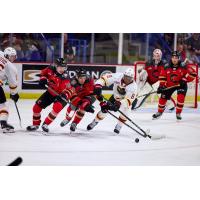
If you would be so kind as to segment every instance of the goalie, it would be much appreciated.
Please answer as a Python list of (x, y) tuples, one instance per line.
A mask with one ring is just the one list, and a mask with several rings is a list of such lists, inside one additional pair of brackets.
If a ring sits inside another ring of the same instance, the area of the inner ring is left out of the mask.
[[(136, 109), (142, 106), (143, 104), (146, 100), (151, 94), (151, 92), (156, 91), (159, 85), (159, 81), (158, 83), (160, 73), (165, 64), (163, 60), (162, 59), (162, 51), (159, 49), (155, 49), (153, 52), (153, 56), (152, 60), (145, 63), (145, 67), (142, 69), (138, 69), (139, 77), (137, 80), (138, 87), (138, 91), (139, 95), (146, 94), (146, 93), (148, 94), (140, 98), (136, 98), (132, 105), (132, 110)], [(175, 107), (175, 101), (171, 97), (172, 105), (169, 110), (173, 110)]]

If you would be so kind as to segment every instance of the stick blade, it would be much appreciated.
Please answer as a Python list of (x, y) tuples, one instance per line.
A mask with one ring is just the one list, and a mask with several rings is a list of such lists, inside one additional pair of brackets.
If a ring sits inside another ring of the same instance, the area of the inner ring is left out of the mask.
[(152, 140), (157, 140), (165, 138), (166, 136), (162, 134), (158, 135), (160, 134), (155, 134), (157, 135), (149, 135)]
[(149, 128), (146, 132), (149, 138), (153, 140), (157, 140), (162, 139), (166, 137), (164, 134), (155, 134), (151, 135), (153, 134), (149, 135), (150, 131), (150, 130)]
[(17, 157), (16, 159), (6, 166), (19, 166), (23, 161), (24, 160), (20, 157)]

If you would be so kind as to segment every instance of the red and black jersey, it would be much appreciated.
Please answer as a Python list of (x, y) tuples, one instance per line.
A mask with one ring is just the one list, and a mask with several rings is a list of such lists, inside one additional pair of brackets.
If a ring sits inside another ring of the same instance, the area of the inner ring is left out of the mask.
[(171, 62), (167, 64), (166, 64), (163, 69), (162, 68), (159, 78), (161, 87), (162, 86), (164, 86), (169, 87), (179, 85), (181, 80), (188, 82), (193, 81), (196, 76), (196, 73), (194, 69), (193, 68), (192, 70), (190, 65), (184, 65), (183, 63), (179, 62), (177, 66), (174, 66)]
[[(71, 98), (72, 95), (74, 95), (75, 91), (73, 87), (71, 86), (70, 81), (66, 73), (60, 74), (57, 72), (55, 67), (53, 66), (49, 66), (42, 70), (40, 76), (40, 80), (45, 79), (47, 79), (48, 83), (48, 86), (51, 88), (59, 94), (64, 93), (62, 94), (66, 94), (66, 96), (68, 99)], [(48, 92), (53, 96), (57, 96), (52, 91), (48, 89)]]
[(79, 84), (78, 80), (75, 78), (74, 77), (71, 81), (71, 84), (75, 89), (78, 97), (83, 98), (86, 96), (88, 96), (92, 94), (93, 94), (94, 90), (94, 79), (88, 78), (83, 85)]
[(159, 80), (159, 77), (160, 73), (164, 66), (164, 62), (162, 60), (157, 64), (156, 65), (154, 60), (152, 60), (147, 62), (146, 61), (145, 67), (144, 69), (146, 70), (148, 74), (147, 81), (150, 85), (154, 84), (155, 83)]

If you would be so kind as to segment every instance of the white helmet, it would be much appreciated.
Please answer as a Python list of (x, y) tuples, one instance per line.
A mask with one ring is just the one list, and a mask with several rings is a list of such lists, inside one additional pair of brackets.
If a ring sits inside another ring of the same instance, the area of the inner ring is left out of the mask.
[(8, 60), (10, 56), (16, 56), (17, 59), (17, 53), (15, 49), (11, 47), (7, 47), (4, 51), (4, 55)]
[(124, 73), (124, 75), (130, 77), (134, 78), (135, 72), (134, 74), (134, 70), (132, 68), (128, 68)]
[(155, 60), (159, 60), (159, 62), (162, 58), (162, 51), (159, 49), (155, 49), (153, 52), (153, 59)]

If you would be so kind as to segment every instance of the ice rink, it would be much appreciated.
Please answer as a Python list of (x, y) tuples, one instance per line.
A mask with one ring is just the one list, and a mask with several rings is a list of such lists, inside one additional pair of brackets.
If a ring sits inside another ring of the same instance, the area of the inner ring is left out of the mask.
[[(39, 166), (50, 165), (113, 165), (111, 166), (120, 165), (136, 166), (139, 165), (200, 165), (200, 113), (199, 109), (193, 109), (185, 108), (182, 115), (183, 119), (181, 122), (176, 122), (175, 113), (165, 113), (161, 119), (153, 121), (151, 117), (154, 112), (156, 112), (156, 108), (144, 108), (132, 113), (130, 117), (138, 124), (145, 129), (150, 129), (152, 134), (165, 134), (166, 138), (158, 140), (151, 140), (147, 138), (143, 138), (139, 136), (127, 127), (123, 127), (120, 134), (116, 135), (113, 130), (117, 120), (109, 116), (103, 121), (98, 124), (92, 131), (88, 132), (86, 129), (87, 125), (92, 121), (95, 116), (94, 114), (87, 113), (82, 121), (79, 125), (76, 132), (72, 137), (69, 133), (69, 125), (62, 128), (59, 125), (65, 114), (65, 108), (59, 115), (49, 128), (52, 136), (43, 136), (40, 131), (32, 133), (25, 131), (26, 126), (32, 124), (32, 107), (35, 100), (19, 100), (18, 105), (22, 119), (22, 124), (23, 128), (20, 128), (16, 110), (12, 101), (8, 101), (10, 108), (10, 113), (9, 122), (16, 127), (16, 133), (6, 134), (0, 133), (0, 165), (5, 165), (20, 155), (23, 159), (23, 165)], [(44, 119), (50, 111), (51, 107), (42, 112), (42, 119)], [(141, 141), (138, 143), (133, 142), (137, 136)], [(95, 103), (96, 110), (99, 111), (99, 106)]]

